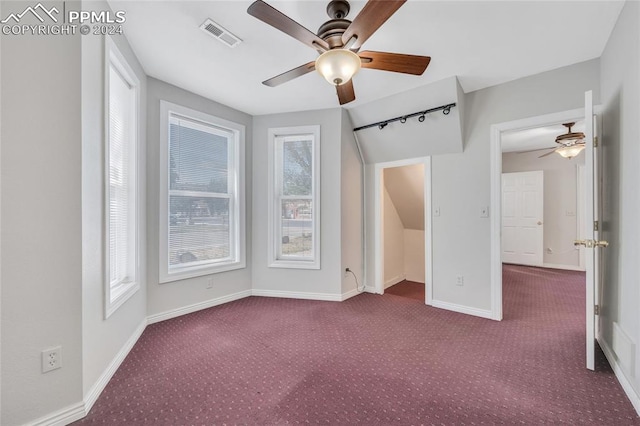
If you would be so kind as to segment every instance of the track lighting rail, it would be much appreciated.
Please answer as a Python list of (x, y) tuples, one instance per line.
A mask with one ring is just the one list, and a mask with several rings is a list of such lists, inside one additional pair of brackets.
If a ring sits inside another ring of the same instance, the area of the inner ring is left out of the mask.
[(449, 103), (451, 104), (444, 105), (437, 107), (409, 114), (378, 122), (358, 127), (353, 130), (357, 131), (373, 127), (377, 127), (381, 130), (385, 128), (388, 124), (394, 122), (399, 121), (402, 123), (406, 123), (407, 119), (418, 116), (418, 122), (424, 122), (427, 114), (439, 111), (442, 111), (444, 115), (448, 115), (453, 107), (456, 107), (456, 103)]

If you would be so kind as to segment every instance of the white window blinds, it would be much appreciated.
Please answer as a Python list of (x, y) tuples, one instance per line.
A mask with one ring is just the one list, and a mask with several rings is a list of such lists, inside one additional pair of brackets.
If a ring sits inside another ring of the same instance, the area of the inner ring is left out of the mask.
[(169, 271), (218, 263), (232, 261), (237, 257), (234, 219), (236, 206), (236, 177), (233, 145), (235, 140), (234, 132), (178, 115), (172, 114), (169, 119), (169, 180), (168, 255)]
[(109, 258), (109, 282), (112, 287), (135, 280), (136, 205), (135, 194), (135, 136), (136, 124), (135, 101), (135, 88), (130, 85), (116, 67), (110, 64), (109, 73), (109, 82), (108, 177), (109, 205), (108, 214)]

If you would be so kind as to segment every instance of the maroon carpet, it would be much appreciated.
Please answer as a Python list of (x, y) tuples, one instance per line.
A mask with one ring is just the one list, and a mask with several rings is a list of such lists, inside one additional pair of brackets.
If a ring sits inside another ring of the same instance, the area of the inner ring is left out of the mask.
[(398, 296), (406, 297), (420, 301), (424, 303), (425, 301), (425, 284), (411, 281), (404, 280), (384, 290), (384, 294), (392, 294)]
[(200, 425), (245, 424), (272, 425), (305, 423), (339, 425), (386, 425), (435, 424), (439, 425), (556, 424), (640, 425), (640, 421), (601, 353), (597, 357), (597, 372), (587, 371), (584, 366), (584, 274), (513, 266), (504, 267), (505, 319), (501, 323), (433, 308), (401, 296), (363, 294), (341, 303), (252, 297), (149, 326), (81, 424), (140, 425)]

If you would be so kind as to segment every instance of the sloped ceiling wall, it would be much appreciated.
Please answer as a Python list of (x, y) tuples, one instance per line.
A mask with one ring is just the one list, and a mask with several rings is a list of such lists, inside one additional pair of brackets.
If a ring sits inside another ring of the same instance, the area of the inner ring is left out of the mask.
[(398, 121), (389, 124), (381, 130), (377, 126), (355, 132), (366, 164), (371, 164), (449, 153), (459, 153), (463, 151), (463, 137), (462, 120), (464, 95), (455, 76), (446, 79), (365, 104), (348, 110), (350, 116), (355, 128), (378, 122), (453, 103), (457, 104), (446, 116), (441, 110), (426, 115), (424, 121), (420, 122), (417, 117), (408, 118), (404, 124)]
[(405, 229), (424, 230), (424, 165), (420, 164), (384, 169), (384, 184), (399, 215)]

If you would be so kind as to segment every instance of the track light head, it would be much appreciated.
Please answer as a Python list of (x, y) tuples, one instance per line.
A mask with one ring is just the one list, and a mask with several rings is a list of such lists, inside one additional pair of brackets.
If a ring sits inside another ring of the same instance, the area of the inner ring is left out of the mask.
[(389, 124), (385, 122), (385, 123), (378, 124), (380, 125), (378, 126), (381, 131), (383, 129)]
[(400, 122), (404, 124), (404, 122), (405, 124), (407, 120), (406, 116), (405, 116), (401, 118), (400, 121)]
[(420, 122), (424, 122), (426, 118), (425, 114), (424, 113), (418, 117), (418, 121)]

